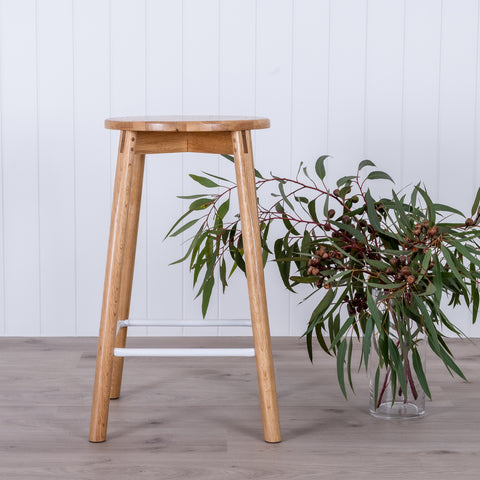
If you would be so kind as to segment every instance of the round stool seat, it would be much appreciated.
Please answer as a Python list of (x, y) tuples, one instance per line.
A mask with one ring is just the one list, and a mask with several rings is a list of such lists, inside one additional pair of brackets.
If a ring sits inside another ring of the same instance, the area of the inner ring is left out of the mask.
[(115, 130), (144, 131), (173, 132), (203, 132), (224, 131), (228, 132), (270, 128), (270, 120), (267, 118), (255, 117), (229, 116), (134, 116), (130, 117), (124, 117), (110, 118), (105, 121), (105, 128)]

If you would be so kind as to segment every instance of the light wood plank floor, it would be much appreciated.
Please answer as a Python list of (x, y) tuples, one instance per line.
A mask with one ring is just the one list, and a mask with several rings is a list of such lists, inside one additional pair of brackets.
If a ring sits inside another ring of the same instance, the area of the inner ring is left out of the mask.
[[(346, 403), (337, 385), (334, 360), (319, 351), (314, 364), (310, 364), (302, 341), (294, 338), (273, 338), (283, 438), (283, 444), (270, 445), (263, 442), (254, 359), (191, 359), (131, 358), (126, 360), (123, 395), (111, 404), (108, 441), (99, 445), (87, 441), (96, 348), (96, 338), (0, 338), (0, 479), (117, 479), (360, 479), (480, 479), (480, 340), (450, 342), (470, 384), (449, 376), (437, 360), (429, 356), (428, 369), (434, 401), (427, 403), (427, 416), (421, 420), (400, 422), (378, 420), (367, 414), (368, 399), (366, 378), (363, 372), (355, 376), (356, 392)], [(251, 346), (250, 338), (204, 338), (131, 339), (128, 346), (230, 346)]]

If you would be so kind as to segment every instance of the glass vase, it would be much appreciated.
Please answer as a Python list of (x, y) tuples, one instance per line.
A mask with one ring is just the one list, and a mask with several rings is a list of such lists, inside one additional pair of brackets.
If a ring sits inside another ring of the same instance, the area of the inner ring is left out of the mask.
[[(385, 364), (379, 353), (378, 335), (376, 332), (372, 337), (368, 369), (370, 388), (370, 414), (377, 418), (388, 419), (410, 419), (421, 418), (425, 413), (425, 394), (418, 379), (413, 365), (412, 350), (405, 341), (401, 346), (399, 340), (395, 342), (399, 357), (404, 367), (407, 390), (403, 391), (399, 381), (395, 374)], [(422, 358), (423, 369), (425, 367), (425, 360), (426, 342), (423, 336), (415, 338), (417, 351)]]

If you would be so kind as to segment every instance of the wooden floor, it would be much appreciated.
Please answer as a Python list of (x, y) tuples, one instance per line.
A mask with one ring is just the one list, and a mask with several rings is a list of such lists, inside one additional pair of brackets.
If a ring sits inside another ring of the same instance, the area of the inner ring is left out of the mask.
[[(0, 480), (57, 479), (207, 479), (211, 480), (250, 479), (480, 479), (480, 340), (450, 342), (470, 384), (449, 376), (437, 360), (429, 357), (428, 369), (434, 402), (427, 402), (427, 417), (413, 421), (386, 421), (373, 418), (367, 412), (367, 381), (363, 372), (355, 376), (356, 392), (346, 403), (337, 385), (334, 360), (319, 351), (314, 366), (310, 364), (302, 341), (294, 338), (273, 338), (283, 443), (274, 445), (263, 443), (254, 359), (193, 359), (127, 358), (122, 398), (111, 403), (108, 440), (101, 444), (92, 444), (87, 441), (96, 348), (96, 338), (52, 338), (26, 339), (0, 338)], [(250, 338), (132, 338), (128, 346), (251, 346)]]

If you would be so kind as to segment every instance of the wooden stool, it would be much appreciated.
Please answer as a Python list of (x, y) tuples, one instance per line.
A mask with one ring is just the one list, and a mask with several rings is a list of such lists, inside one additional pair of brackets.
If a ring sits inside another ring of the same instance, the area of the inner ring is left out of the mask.
[(110, 399), (119, 398), (124, 356), (142, 354), (125, 348), (136, 247), (145, 158), (146, 154), (181, 152), (193, 152), (234, 154), (238, 192), (253, 335), (254, 349), (151, 349), (146, 353), (161, 356), (202, 356), (206, 353), (216, 356), (234, 355), (245, 356), (251, 354), (256, 357), (258, 383), (265, 441), (274, 443), (281, 441), (278, 411), (261, 250), (251, 137), (250, 130), (267, 128), (271, 125), (268, 119), (250, 117), (129, 117), (108, 119), (105, 123), (106, 129), (121, 130), (114, 188), (108, 249), (92, 408), (89, 441), (102, 443), (106, 439), (109, 405)]

